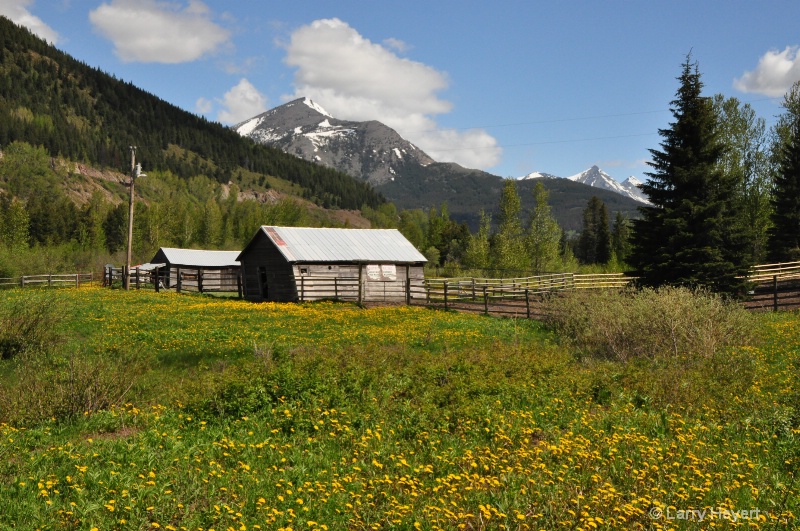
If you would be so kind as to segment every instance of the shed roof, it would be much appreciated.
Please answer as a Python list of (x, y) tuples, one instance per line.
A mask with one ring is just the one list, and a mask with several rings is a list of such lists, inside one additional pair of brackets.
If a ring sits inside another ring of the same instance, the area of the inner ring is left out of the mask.
[(289, 262), (365, 262), (422, 263), (428, 261), (397, 229), (348, 229), (263, 226), (258, 230), (266, 235)]
[(162, 246), (150, 262), (166, 262), (171, 265), (177, 265), (191, 267), (216, 267), (220, 268), (229, 267), (240, 267), (238, 259), (239, 251), (200, 250), (192, 249), (168, 248)]

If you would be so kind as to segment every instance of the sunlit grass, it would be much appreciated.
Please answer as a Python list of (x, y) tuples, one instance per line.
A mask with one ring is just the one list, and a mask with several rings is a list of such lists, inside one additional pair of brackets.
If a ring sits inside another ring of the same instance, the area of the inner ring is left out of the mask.
[[(756, 379), (748, 392), (727, 403), (680, 409), (651, 404), (626, 382), (630, 375), (621, 364), (581, 365), (537, 324), (402, 307), (365, 310), (338, 304), (291, 305), (255, 304), (198, 297), (128, 293), (100, 289), (56, 292), (72, 306), (72, 343), (99, 349), (141, 349), (152, 359), (152, 374), (161, 384), (130, 403), (70, 421), (47, 421), (25, 428), (3, 425), (0, 429), (0, 528), (24, 524), (31, 529), (472, 529), (634, 529), (791, 528), (795, 525), (800, 487), (793, 479), (798, 466), (797, 381), (800, 353), (800, 316), (793, 314), (753, 316), (753, 326), (763, 330), (761, 343), (742, 347), (756, 362)], [(608, 399), (597, 400), (597, 381), (608, 382)], [(734, 523), (725, 515), (751, 511)]]

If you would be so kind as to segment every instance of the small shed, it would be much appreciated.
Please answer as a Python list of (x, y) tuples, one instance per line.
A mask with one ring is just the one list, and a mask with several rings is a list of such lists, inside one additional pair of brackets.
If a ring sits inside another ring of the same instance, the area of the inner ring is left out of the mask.
[(262, 226), (237, 258), (242, 263), (243, 296), (246, 300), (285, 302), (329, 299), (350, 300), (361, 302), (410, 302), (415, 286), (421, 287), (424, 280), (423, 266), (428, 260), (396, 229), (353, 229)]
[(161, 247), (151, 260), (151, 264), (159, 264), (158, 278), (164, 287), (179, 287), (202, 292), (213, 291), (237, 291), (239, 284), (240, 264), (237, 258), (239, 251), (202, 250)]

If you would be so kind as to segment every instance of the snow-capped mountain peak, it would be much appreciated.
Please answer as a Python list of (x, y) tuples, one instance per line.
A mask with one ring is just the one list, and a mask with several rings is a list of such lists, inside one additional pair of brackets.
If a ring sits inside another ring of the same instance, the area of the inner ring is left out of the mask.
[[(590, 186), (615, 192), (645, 204), (650, 204), (647, 198), (640, 189), (641, 182), (633, 176), (631, 176), (621, 183), (617, 181), (599, 167), (595, 165), (590, 168), (578, 174), (565, 178), (569, 180)], [(522, 179), (553, 178), (559, 178), (554, 175), (540, 172), (533, 172), (519, 178)]]
[(302, 101), (305, 105), (309, 106), (312, 109), (329, 118), (333, 118), (333, 116), (326, 111), (326, 110), (309, 98), (305, 97)]

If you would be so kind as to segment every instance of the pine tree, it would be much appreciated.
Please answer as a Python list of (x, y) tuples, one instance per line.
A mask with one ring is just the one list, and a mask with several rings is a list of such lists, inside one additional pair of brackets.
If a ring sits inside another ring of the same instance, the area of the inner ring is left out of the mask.
[(735, 180), (719, 168), (724, 148), (718, 137), (717, 120), (711, 100), (701, 96), (702, 84), (697, 65), (688, 55), (679, 78), (680, 86), (672, 103), (672, 111), (675, 121), (666, 129), (658, 130), (662, 137), (661, 150), (651, 150), (653, 172), (647, 174), (649, 178), (641, 187), (653, 206), (640, 207), (641, 219), (634, 220), (633, 250), (628, 262), (635, 268), (641, 284), (650, 286), (673, 285), (700, 287), (731, 294), (739, 292), (745, 286), (742, 277), (749, 270), (745, 237), (737, 220), (735, 205)]
[(617, 261), (621, 263), (625, 263), (630, 253), (631, 247), (630, 239), (631, 235), (630, 220), (625, 217), (621, 212), (617, 212), (612, 232), (612, 247), (614, 255)]
[(609, 262), (612, 256), (611, 239), (608, 217), (608, 212), (604, 202), (594, 195), (588, 203), (586, 208), (583, 212), (583, 225), (581, 234), (578, 241), (577, 251), (578, 259), (585, 264), (605, 264)]
[(499, 228), (494, 238), (492, 248), (493, 268), (503, 271), (507, 271), (510, 275), (519, 274), (530, 266), (525, 247), (524, 233), (520, 219), (521, 202), (514, 181), (509, 179), (505, 181), (500, 200), (499, 209)]
[(528, 252), (531, 266), (534, 272), (539, 273), (554, 269), (559, 261), (560, 241), (562, 232), (557, 222), (551, 213), (551, 209), (548, 203), (549, 193), (541, 182), (537, 182), (533, 190), (534, 202), (527, 239)]
[(772, 204), (774, 209), (771, 218), (773, 225), (769, 231), (769, 259), (778, 262), (800, 260), (800, 82), (796, 82), (786, 97), (783, 105), (787, 112), (781, 118), (780, 126), (784, 129), (778, 133), (779, 140), (776, 151), (778, 158), (778, 169), (774, 179), (774, 189)]

